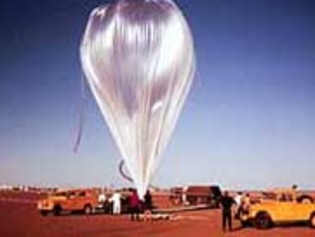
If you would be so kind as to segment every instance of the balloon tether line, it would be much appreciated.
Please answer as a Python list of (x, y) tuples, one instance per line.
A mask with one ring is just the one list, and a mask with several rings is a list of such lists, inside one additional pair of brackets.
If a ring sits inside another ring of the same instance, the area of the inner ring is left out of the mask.
[[(124, 169), (125, 161), (122, 159), (119, 164), (118, 166), (119, 170), (119, 172), (123, 178), (130, 182), (134, 182), (134, 180), (129, 176), (125, 173)], [(156, 187), (150, 184), (148, 185), (150, 188), (157, 189)]]
[(84, 117), (84, 110), (85, 92), (85, 83), (84, 79), (85, 79), (83, 75), (81, 77), (81, 95), (80, 106), (78, 126), (77, 130), (76, 139), (73, 147), (73, 151), (76, 153), (77, 152), (79, 147), (81, 143), (82, 135), (83, 131)]
[(125, 173), (123, 167), (124, 169), (124, 164), (125, 164), (124, 160), (121, 160), (118, 167), (119, 167), (119, 172), (123, 178), (127, 180), (128, 181), (133, 182), (133, 179)]
[[(75, 142), (73, 147), (73, 151), (76, 153), (78, 150), (81, 143), (83, 131), (84, 119), (85, 105), (84, 107), (85, 95), (85, 78), (82, 74), (81, 79), (81, 90), (80, 105), (79, 116), (78, 125), (77, 129)], [(121, 160), (118, 167), (119, 168), (119, 172), (122, 176), (122, 177), (130, 182), (133, 182), (133, 179), (124, 172), (124, 160)]]

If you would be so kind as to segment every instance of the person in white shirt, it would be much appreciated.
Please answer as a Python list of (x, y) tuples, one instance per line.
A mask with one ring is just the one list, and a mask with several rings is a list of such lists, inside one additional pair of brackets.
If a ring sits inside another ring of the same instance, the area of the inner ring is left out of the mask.
[(241, 192), (237, 192), (237, 194), (234, 198), (235, 204), (236, 202), (235, 213), (235, 217), (237, 220), (240, 216), (240, 211), (241, 213), (243, 199), (244, 197), (243, 198), (243, 193)]
[(109, 201), (113, 203), (113, 214), (120, 214), (121, 212), (121, 194), (119, 192), (115, 191), (112, 196), (109, 200)]

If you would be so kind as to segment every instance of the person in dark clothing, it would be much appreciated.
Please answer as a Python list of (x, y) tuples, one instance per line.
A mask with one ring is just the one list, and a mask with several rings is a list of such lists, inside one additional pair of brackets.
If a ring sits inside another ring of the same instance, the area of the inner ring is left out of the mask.
[(144, 197), (144, 221), (151, 221), (152, 219), (152, 210), (153, 206), (152, 202), (152, 198), (151, 194), (149, 190), (148, 189)]
[(232, 231), (232, 210), (231, 210), (233, 205), (236, 204), (233, 198), (229, 196), (228, 192), (226, 191), (225, 190), (224, 194), (221, 199), (220, 202), (222, 210), (222, 225), (223, 231), (226, 231), (226, 227), (228, 226), (228, 230), (231, 231)]
[(152, 198), (151, 194), (149, 190), (148, 189), (144, 197), (144, 201), (145, 209), (150, 209), (151, 211), (152, 207)]
[(134, 189), (133, 188), (131, 196), (129, 198), (129, 211), (131, 215), (131, 220), (133, 221), (136, 220), (134, 219), (139, 220), (140, 208), (140, 200), (136, 190)]

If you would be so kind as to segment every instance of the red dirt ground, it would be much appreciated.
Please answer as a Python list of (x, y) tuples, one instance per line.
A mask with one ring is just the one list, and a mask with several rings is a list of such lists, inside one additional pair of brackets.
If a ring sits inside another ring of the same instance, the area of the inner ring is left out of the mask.
[(0, 193), (0, 236), (3, 237), (145, 237), (198, 237), (221, 236), (262, 237), (297, 237), (315, 237), (315, 231), (306, 226), (296, 226), (276, 227), (265, 231), (261, 231), (251, 228), (241, 229), (236, 221), (233, 223), (234, 231), (229, 233), (223, 233), (221, 230), (220, 210), (212, 210), (185, 212), (177, 214), (178, 219), (170, 221), (161, 220), (149, 223), (129, 221), (128, 216), (95, 215), (89, 216), (72, 215), (56, 217), (52, 216), (42, 217), (36, 209), (35, 201), (37, 196), (34, 194), (26, 194), (12, 195)]

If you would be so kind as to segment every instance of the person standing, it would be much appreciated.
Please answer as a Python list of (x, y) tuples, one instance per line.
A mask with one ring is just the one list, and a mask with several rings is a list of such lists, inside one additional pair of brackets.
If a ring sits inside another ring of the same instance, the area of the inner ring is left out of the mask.
[(152, 196), (149, 189), (148, 189), (144, 197), (144, 221), (151, 221), (152, 219), (152, 211), (153, 207), (152, 200)]
[(226, 191), (225, 191), (223, 196), (222, 196), (220, 204), (222, 209), (222, 225), (223, 231), (226, 231), (226, 227), (228, 227), (228, 231), (232, 231), (232, 207), (235, 203), (236, 205), (235, 200), (231, 197), (230, 197), (228, 192)]
[(290, 192), (292, 200), (297, 201), (297, 192), (298, 186), (295, 184), (293, 184), (291, 188), (291, 191)]
[(113, 204), (113, 214), (120, 214), (121, 212), (121, 194), (117, 191), (115, 191), (110, 199), (110, 202), (114, 203)]
[(140, 200), (136, 190), (134, 189), (133, 188), (131, 196), (129, 198), (129, 206), (131, 217), (131, 221), (138, 220), (139, 220), (140, 206)]
[(249, 212), (249, 211), (251, 204), (251, 199), (249, 193), (246, 193), (244, 199), (243, 197), (242, 208), (243, 213), (248, 214)]
[(235, 212), (235, 218), (238, 219), (239, 219), (241, 213), (243, 198), (243, 193), (241, 192), (237, 192), (236, 197), (235, 195), (234, 200), (236, 205)]

